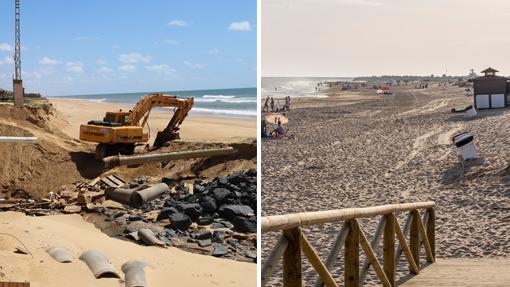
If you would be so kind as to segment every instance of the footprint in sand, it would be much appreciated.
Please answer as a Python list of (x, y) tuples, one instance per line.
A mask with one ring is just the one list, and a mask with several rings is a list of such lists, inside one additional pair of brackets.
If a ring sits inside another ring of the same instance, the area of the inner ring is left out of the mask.
[(417, 108), (406, 111), (402, 113), (398, 114), (398, 116), (413, 115), (423, 114), (435, 111), (435, 110), (439, 109), (448, 105), (449, 99), (444, 100), (442, 99), (437, 99), (431, 101), (425, 105)]
[(456, 133), (465, 128), (463, 124), (457, 124), (454, 128), (450, 129), (450, 130), (440, 134), (438, 137), (438, 144), (443, 145), (447, 145), (451, 144), (451, 137)]
[(413, 144), (413, 147), (411, 152), (403, 161), (399, 162), (395, 168), (397, 170), (401, 168), (415, 158), (417, 154), (418, 154), (423, 150), (425, 146), (424, 145), (429, 138), (436, 134), (436, 133), (435, 129), (431, 131), (416, 138)]

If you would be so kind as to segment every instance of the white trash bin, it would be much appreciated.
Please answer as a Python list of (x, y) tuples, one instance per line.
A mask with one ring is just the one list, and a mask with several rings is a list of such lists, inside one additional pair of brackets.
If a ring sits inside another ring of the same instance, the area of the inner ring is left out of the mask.
[(452, 137), (452, 141), (458, 149), (459, 154), (460, 154), (465, 161), (467, 160), (471, 160), (478, 159), (479, 157), (477, 148), (474, 141), (474, 137), (471, 133), (465, 132), (456, 135)]

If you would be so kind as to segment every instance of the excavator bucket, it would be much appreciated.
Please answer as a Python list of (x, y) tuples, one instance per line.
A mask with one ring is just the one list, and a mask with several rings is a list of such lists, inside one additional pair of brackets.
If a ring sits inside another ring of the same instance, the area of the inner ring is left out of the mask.
[(169, 122), (167, 126), (163, 131), (159, 131), (155, 140), (154, 146), (159, 148), (169, 141), (173, 140), (180, 139), (178, 131), (179, 131), (179, 127), (182, 123), (188, 114), (193, 105), (193, 97), (182, 102), (180, 108), (176, 110), (173, 116)]
[(166, 142), (174, 140), (180, 139), (179, 133), (170, 131), (171, 132), (166, 131), (166, 129), (163, 131), (158, 131), (157, 136), (154, 143), (154, 146), (160, 148), (158, 147), (162, 147)]

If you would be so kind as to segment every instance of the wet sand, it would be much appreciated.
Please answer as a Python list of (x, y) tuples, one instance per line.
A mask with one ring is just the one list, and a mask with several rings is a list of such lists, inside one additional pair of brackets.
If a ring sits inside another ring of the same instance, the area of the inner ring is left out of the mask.
[[(373, 94), (373, 100), (367, 100), (365, 95), (355, 103), (346, 105), (342, 97), (346, 92), (337, 93), (326, 99), (307, 99), (308, 104), (299, 107), (299, 100), (293, 101), (295, 108), (290, 111), (289, 137), (279, 140), (264, 140), (262, 144), (262, 216), (302, 212), (431, 200), (436, 202), (436, 256), (443, 258), (462, 258), (510, 256), (509, 225), (510, 170), (507, 163), (510, 156), (510, 138), (506, 134), (510, 128), (510, 109), (489, 110), (481, 111), (476, 119), (466, 121), (461, 114), (452, 114), (451, 108), (472, 105), (472, 97), (465, 97), (463, 89), (456, 87), (434, 87), (424, 90), (417, 90), (410, 87), (396, 87), (394, 96), (380, 96)], [(484, 161), (488, 161), (487, 166), (471, 168), (464, 173), (458, 161), (456, 150), (448, 140), (457, 131), (472, 131)], [(341, 224), (326, 224), (303, 229), (306, 236), (325, 260)], [(263, 247), (262, 262), (273, 247), (278, 234), (270, 233), (262, 236)], [(370, 241), (374, 232), (377, 219), (359, 221)], [(306, 285), (312, 284), (316, 277), (310, 264), (304, 263)], [(337, 278), (342, 278), (342, 261), (341, 256), (331, 272)], [(408, 273), (408, 268), (402, 256), (399, 266), (399, 275)], [(272, 284), (277, 286), (282, 277), (280, 270), (272, 276)], [(371, 268), (367, 284), (379, 285)], [(405, 216), (400, 214), (399, 219), (402, 227)]]

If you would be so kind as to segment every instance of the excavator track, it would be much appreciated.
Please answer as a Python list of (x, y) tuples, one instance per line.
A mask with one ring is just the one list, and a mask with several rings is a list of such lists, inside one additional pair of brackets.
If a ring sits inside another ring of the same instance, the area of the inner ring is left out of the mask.
[(95, 160), (102, 161), (104, 157), (112, 156), (120, 154), (129, 155), (134, 154), (135, 144), (126, 144), (121, 143), (117, 144), (111, 144), (113, 145), (105, 144), (98, 144), (96, 147), (95, 156)]

